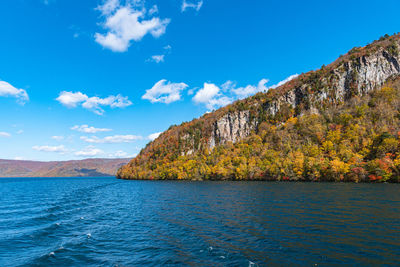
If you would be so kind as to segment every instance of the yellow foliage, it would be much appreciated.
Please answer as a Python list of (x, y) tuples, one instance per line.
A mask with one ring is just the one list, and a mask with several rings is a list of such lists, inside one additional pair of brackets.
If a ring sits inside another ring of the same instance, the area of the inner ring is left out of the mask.
[(346, 162), (340, 161), (339, 159), (335, 159), (331, 161), (330, 160), (331, 169), (332, 169), (334, 173), (338, 174), (341, 173), (345, 174), (349, 172), (350, 168), (349, 164), (344, 163)]

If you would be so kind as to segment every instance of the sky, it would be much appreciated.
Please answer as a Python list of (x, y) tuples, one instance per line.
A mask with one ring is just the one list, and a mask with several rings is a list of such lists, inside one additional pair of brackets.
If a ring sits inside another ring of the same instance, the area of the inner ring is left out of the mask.
[(353, 47), (365, 45), (385, 34), (392, 34), (400, 31), (398, 16), (400, 4), (399, 0), (329, 1), (205, 0), (24, 0), (1, 0), (0, 5), (0, 158), (49, 161), (91, 158), (133, 157), (149, 142), (172, 125), (191, 120), (213, 110), (261, 91), (266, 91), (300, 74), (330, 63)]

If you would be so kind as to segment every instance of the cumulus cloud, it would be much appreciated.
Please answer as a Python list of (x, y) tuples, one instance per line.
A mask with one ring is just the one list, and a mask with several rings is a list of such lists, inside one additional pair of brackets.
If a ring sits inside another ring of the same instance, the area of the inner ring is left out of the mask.
[(92, 146), (89, 146), (83, 149), (84, 150), (77, 151), (74, 153), (76, 156), (83, 157), (94, 157), (99, 156), (104, 154), (104, 151), (100, 149), (96, 148)]
[(152, 103), (161, 102), (159, 103), (164, 103), (168, 104), (179, 100), (181, 99), (181, 91), (187, 89), (188, 85), (184, 83), (176, 83), (168, 82), (168, 81), (164, 79), (159, 81), (150, 89), (145, 91), (147, 92), (142, 96), (142, 100), (143, 99), (149, 100)]
[(164, 52), (162, 54), (156, 55), (151, 56), (150, 58), (145, 61), (147, 62), (153, 62), (157, 63), (164, 62), (165, 60), (165, 56), (171, 52), (172, 47), (169, 45), (163, 47)]
[(148, 15), (150, 15), (150, 16), (154, 14), (158, 13), (158, 6), (157, 5), (153, 5), (152, 8), (149, 9)]
[(73, 108), (80, 104), (88, 99), (88, 97), (87, 95), (80, 92), (72, 92), (62, 91), (59, 96), (56, 100), (63, 104), (65, 106), (71, 108)]
[(11, 134), (7, 132), (0, 132), (0, 137), (11, 137)]
[(186, 0), (183, 0), (181, 8), (181, 11), (184, 12), (189, 8), (193, 8), (194, 10), (199, 11), (201, 8), (203, 4), (203, 2), (202, 0), (195, 2), (190, 2)]
[(193, 98), (193, 102), (201, 104), (205, 104), (208, 109), (214, 109), (219, 107), (224, 106), (232, 102), (231, 98), (223, 95), (220, 88), (214, 84), (210, 83), (204, 83), (204, 86), (198, 91), (197, 92)]
[(233, 102), (232, 98), (224, 96), (222, 96), (220, 97), (211, 99), (207, 104), (206, 107), (209, 109), (214, 109), (225, 106)]
[(92, 133), (103, 132), (107, 132), (112, 131), (112, 129), (104, 128), (96, 128), (91, 126), (85, 125), (76, 125), (72, 127), (71, 126), (71, 130), (73, 130), (86, 133)]
[(68, 151), (64, 146), (65, 145), (55, 146), (50, 146), (44, 145), (46, 146), (33, 146), (32, 148), (37, 151), (46, 152), (64, 153)]
[(103, 4), (98, 6), (97, 9), (104, 15), (109, 15), (113, 13), (120, 5), (120, 4), (119, 0), (107, 0), (109, 1), (104, 1), (104, 3)]
[(55, 99), (65, 106), (70, 108), (74, 108), (80, 105), (84, 108), (89, 110), (99, 115), (103, 115), (104, 111), (100, 106), (108, 106), (112, 108), (123, 108), (132, 105), (132, 102), (128, 98), (123, 96), (119, 94), (115, 96), (111, 95), (105, 98), (93, 97), (88, 97), (87, 95), (80, 92), (72, 92), (62, 91), (59, 96), (59, 97)]
[(265, 92), (269, 89), (266, 86), (269, 80), (267, 79), (263, 79), (259, 81), (259, 82), (256, 86), (252, 85), (248, 85), (244, 87), (240, 87), (236, 88), (236, 84), (235, 83), (231, 81), (227, 81), (226, 83), (221, 86), (224, 88), (226, 88), (226, 90), (230, 90), (239, 98), (237, 99), (242, 99), (255, 94), (259, 92)]
[(9, 83), (4, 81), (0, 81), (0, 96), (7, 97), (12, 97), (16, 98), (18, 103), (23, 105), (24, 104), (28, 101), (29, 101), (29, 97), (27, 93), (24, 89), (18, 89), (13, 86)]
[(211, 99), (218, 95), (220, 90), (221, 89), (214, 84), (208, 83), (204, 83), (204, 87), (199, 90), (193, 98), (194, 101), (198, 103), (206, 103)]
[(148, 61), (154, 62), (157, 63), (164, 62), (165, 55), (153, 55)]
[(295, 75), (292, 75), (276, 84), (269, 87), (271, 89), (277, 88), (278, 87), (298, 77), (299, 75), (297, 74), (293, 74)]
[(278, 87), (291, 80), (297, 77), (298, 73), (290, 76), (284, 80), (276, 84), (271, 86), (267, 86), (269, 79), (261, 79), (257, 85), (248, 85), (244, 87), (237, 87), (236, 82), (228, 81), (221, 85), (220, 87), (214, 84), (210, 83), (204, 83), (204, 86), (196, 92), (195, 96), (191, 99), (196, 103), (203, 104), (210, 110), (227, 105), (231, 103), (235, 100), (246, 98), (259, 92), (266, 92), (270, 89)]
[(110, 143), (128, 143), (135, 142), (133, 141), (144, 139), (140, 136), (132, 135), (116, 135), (112, 136), (105, 136), (107, 137), (100, 138), (96, 136), (89, 137), (85, 136), (81, 136), (80, 139), (86, 142), (91, 143), (97, 143), (101, 144)]
[(52, 136), (51, 139), (58, 141), (62, 141), (64, 138), (64, 136)]
[(159, 137), (162, 132), (157, 132), (155, 133), (151, 134), (148, 136), (148, 140), (149, 139), (152, 141)]
[(108, 157), (113, 158), (132, 158), (136, 157), (137, 154), (128, 154), (127, 152), (120, 150), (117, 151), (113, 153), (108, 154)]
[(150, 34), (154, 37), (157, 38), (165, 33), (167, 25), (170, 23), (170, 19), (161, 19), (158, 17), (150, 17), (158, 12), (157, 6), (153, 6), (148, 12), (144, 8), (138, 9), (139, 2), (137, 1), (130, 2), (129, 0), (124, 6), (117, 0), (107, 0), (97, 8), (105, 18), (105, 22), (101, 25), (108, 31), (103, 34), (99, 33), (95, 33), (95, 41), (104, 47), (116, 52), (123, 52), (127, 51), (132, 41), (139, 42), (145, 35)]

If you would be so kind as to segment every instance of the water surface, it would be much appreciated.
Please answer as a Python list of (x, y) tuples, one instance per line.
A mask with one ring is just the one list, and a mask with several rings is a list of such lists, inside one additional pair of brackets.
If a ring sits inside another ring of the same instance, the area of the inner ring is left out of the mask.
[(69, 266), (74, 265), (97, 266), (183, 265), (198, 266), (264, 266), (299, 265), (304, 266), (345, 264), (350, 265), (400, 265), (400, 185), (394, 184), (279, 183), (275, 182), (186, 182), (164, 181), (124, 181), (111, 178), (20, 178), (0, 179), (0, 266), (31, 265), (46, 265)]

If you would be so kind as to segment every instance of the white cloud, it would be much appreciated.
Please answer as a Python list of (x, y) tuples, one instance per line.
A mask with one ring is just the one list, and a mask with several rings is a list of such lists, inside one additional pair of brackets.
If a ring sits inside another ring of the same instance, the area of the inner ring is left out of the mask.
[(220, 88), (218, 87), (214, 84), (208, 83), (204, 83), (204, 87), (199, 90), (193, 98), (194, 101), (198, 103), (206, 103), (219, 94)]
[(20, 134), (24, 133), (24, 131), (23, 130), (19, 130), (15, 133)]
[(27, 93), (24, 89), (18, 89), (13, 86), (9, 83), (4, 81), (0, 81), (0, 96), (9, 97), (13, 97), (17, 98), (17, 102), (23, 105), (24, 104), (28, 101), (29, 101), (29, 97)]
[(6, 132), (0, 132), (0, 137), (11, 137), (11, 134)]
[(13, 159), (15, 160), (25, 160), (23, 159), (25, 158), (21, 157), (18, 156)]
[(98, 6), (97, 9), (104, 15), (109, 15), (113, 13), (120, 5), (120, 4), (119, 0), (108, 0), (104, 2), (103, 5)]
[(108, 157), (113, 158), (132, 158), (136, 157), (137, 154), (128, 154), (127, 152), (120, 150), (118, 151), (117, 151), (113, 153), (108, 154)]
[(152, 58), (147, 61), (151, 61), (157, 63), (164, 62), (165, 55), (154, 55), (150, 57)]
[(295, 78), (299, 75), (295, 74), (276, 84), (269, 87), (265, 85), (268, 83), (268, 79), (261, 79), (257, 85), (248, 85), (244, 87), (237, 87), (236, 83), (232, 81), (228, 81), (223, 84), (219, 88), (217, 85), (210, 83), (204, 83), (204, 87), (197, 91), (192, 100), (196, 103), (205, 104), (208, 109), (210, 110), (227, 105), (231, 103), (235, 100), (246, 98), (259, 92), (266, 92), (270, 89), (278, 87)]
[(52, 136), (51, 139), (58, 141), (62, 141), (64, 138), (64, 136)]
[(177, 101), (181, 99), (181, 91), (187, 88), (188, 86), (187, 84), (183, 83), (174, 83), (168, 82), (164, 79), (156, 83), (151, 89), (145, 91), (147, 92), (142, 96), (142, 99), (146, 99), (151, 101), (153, 103), (159, 102), (168, 104)]
[(163, 47), (164, 53), (157, 55), (150, 56), (152, 57), (148, 59), (147, 58), (146, 62), (153, 62), (158, 63), (163, 62), (165, 61), (165, 57), (166, 55), (171, 53), (171, 51), (172, 47), (169, 45)]
[(206, 105), (207, 108), (211, 110), (213, 109), (217, 109), (217, 108), (225, 106), (233, 102), (232, 98), (226, 97), (227, 96), (222, 96), (220, 97), (211, 99)]
[(194, 10), (199, 11), (201, 8), (203, 4), (203, 2), (202, 0), (195, 2), (190, 2), (186, 0), (183, 0), (181, 8), (181, 11), (184, 12), (187, 10), (185, 9), (191, 8), (196, 9)]
[(277, 84), (271, 86), (268, 88), (272, 89), (276, 88), (294, 79), (295, 77), (296, 79), (299, 75), (297, 74), (293, 74), (295, 75), (292, 75), (285, 79), (281, 81)]
[(76, 93), (64, 91), (62, 92), (61, 92), (59, 96), (56, 100), (63, 104), (65, 106), (70, 108), (74, 108), (75, 107), (79, 104), (87, 100), (88, 98), (88, 96), (87, 95), (80, 92), (76, 92)]
[(158, 6), (157, 5), (153, 5), (152, 8), (151, 7), (148, 13), (150, 16), (154, 14), (158, 13), (159, 9), (158, 11)]
[(46, 146), (33, 146), (32, 148), (37, 151), (46, 152), (64, 153), (68, 151), (67, 150), (64, 146), (65, 145), (55, 146), (50, 146), (44, 145)]
[(230, 81), (226, 82), (222, 87), (224, 87), (230, 90), (240, 99), (242, 99), (255, 94), (259, 92), (267, 92), (269, 88), (266, 87), (266, 83), (268, 83), (269, 79), (261, 79), (257, 86), (249, 85), (245, 86), (247, 87), (243, 87), (235, 88), (236, 84)]
[(205, 104), (208, 109), (214, 109), (219, 107), (224, 106), (232, 102), (232, 99), (228, 97), (223, 95), (220, 88), (214, 84), (210, 83), (204, 83), (204, 86), (198, 91), (197, 92), (193, 98), (193, 101), (196, 103)]
[(72, 92), (62, 91), (59, 96), (56, 100), (65, 106), (70, 108), (74, 108), (80, 105), (84, 108), (90, 110), (98, 115), (102, 115), (105, 111), (99, 106), (108, 106), (112, 108), (123, 108), (132, 105), (132, 103), (128, 98), (118, 94), (118, 95), (114, 96), (112, 95), (105, 98), (93, 97), (88, 97), (87, 95), (80, 92)]
[(112, 131), (112, 129), (104, 128), (96, 128), (91, 126), (85, 125), (76, 125), (72, 127), (71, 126), (71, 130), (73, 130), (86, 133), (92, 133), (103, 132), (107, 132)]
[(82, 103), (82, 107), (93, 110), (100, 115), (104, 112), (99, 106), (101, 105), (104, 106), (109, 106), (112, 108), (117, 108), (115, 107), (122, 108), (128, 106), (132, 104), (133, 103), (128, 100), (128, 97), (124, 97), (120, 95), (116, 95), (118, 96), (109, 96), (105, 98), (93, 97), (88, 98), (87, 100)]
[(226, 89), (224, 90), (230, 91), (237, 96), (238, 99), (242, 99), (255, 94), (259, 92), (266, 92), (270, 89), (273, 89), (278, 87), (284, 84), (297, 77), (298, 75), (299, 74), (294, 74), (274, 85), (270, 86), (266, 86), (266, 84), (270, 81), (267, 79), (261, 79), (257, 85), (256, 86), (252, 85), (247, 85), (246, 87), (242, 87), (236, 88), (236, 83), (232, 82), (233, 81), (228, 81), (224, 84), (221, 86)]
[(83, 149), (84, 150), (77, 151), (74, 153), (76, 156), (85, 157), (93, 157), (101, 155), (105, 154), (104, 153), (104, 151), (100, 149), (96, 148), (92, 146), (89, 146)]
[(151, 134), (148, 136), (148, 140), (149, 139), (152, 141), (159, 137), (162, 132), (157, 132), (155, 133)]
[(103, 26), (107, 31), (105, 34), (95, 33), (95, 41), (104, 47), (116, 52), (126, 52), (132, 41), (140, 41), (145, 35), (150, 34), (156, 38), (164, 34), (171, 19), (161, 19), (157, 17), (148, 18), (156, 13), (154, 6), (148, 12), (143, 8), (140, 10), (135, 7), (139, 3), (135, 0), (133, 4), (128, 3), (125, 5), (121, 5), (119, 1), (115, 0), (106, 0), (103, 5), (98, 7), (105, 19)]
[(86, 142), (91, 143), (102, 143), (100, 144), (109, 143), (129, 143), (134, 141), (144, 139), (140, 136), (132, 135), (115, 135), (113, 136), (107, 136), (103, 138), (100, 138), (96, 136), (89, 137), (85, 136), (81, 136), (80, 139)]

